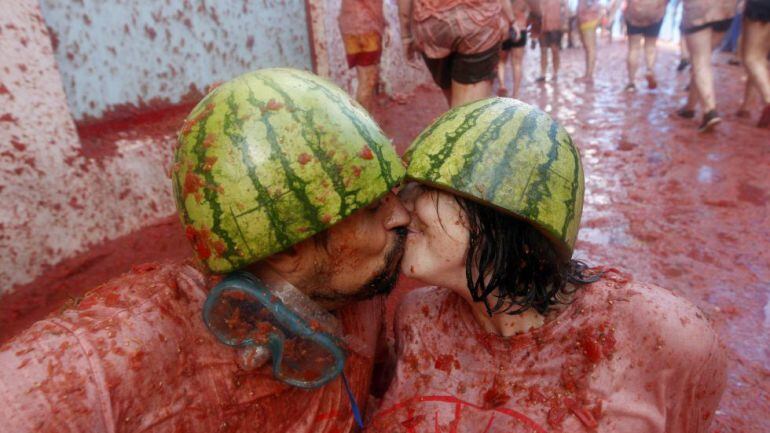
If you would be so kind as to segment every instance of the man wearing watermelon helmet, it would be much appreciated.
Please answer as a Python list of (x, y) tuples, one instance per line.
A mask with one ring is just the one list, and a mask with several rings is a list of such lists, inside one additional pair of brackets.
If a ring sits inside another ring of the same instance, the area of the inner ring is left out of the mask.
[(432, 286), (410, 292), (397, 309), (394, 323), (398, 360), (395, 375), (368, 430), (372, 432), (584, 432), (706, 432), (725, 385), (725, 354), (713, 329), (697, 308), (665, 289), (633, 281), (616, 270), (594, 271), (571, 259), (582, 213), (584, 178), (578, 151), (566, 131), (539, 109), (511, 99), (495, 98), (476, 102), (450, 110), (426, 129), (409, 148), (407, 178), (413, 181), (402, 190), (402, 199), (412, 215), (401, 272)]
[[(395, 278), (409, 215), (389, 190), (400, 181), (405, 171), (392, 145), (365, 111), (336, 86), (311, 74), (291, 69), (268, 69), (245, 74), (218, 87), (194, 109), (181, 129), (172, 177), (180, 215), (204, 272), (188, 264), (144, 265), (89, 292), (77, 306), (35, 324), (0, 348), (0, 415), (5, 430), (15, 432), (106, 432), (123, 431), (244, 432), (348, 432), (354, 427), (354, 406), (348, 400), (364, 400), (368, 393), (376, 340), (380, 331), (381, 302), (352, 302), (388, 291)], [(301, 316), (292, 309), (308, 298), (336, 313), (338, 335), (313, 316)], [(264, 343), (272, 352), (272, 363), (253, 348)], [(296, 298), (280, 297), (265, 288), (279, 287)], [(248, 271), (218, 281), (216, 275), (238, 270)], [(241, 336), (242, 350), (224, 346)]]

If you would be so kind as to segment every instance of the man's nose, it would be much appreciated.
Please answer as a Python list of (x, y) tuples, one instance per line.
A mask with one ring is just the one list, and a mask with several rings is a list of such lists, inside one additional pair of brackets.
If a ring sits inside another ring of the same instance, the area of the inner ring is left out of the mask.
[(410, 215), (396, 195), (390, 192), (382, 198), (382, 204), (381, 209), (386, 213), (385, 218), (384, 225), (387, 230), (391, 230), (400, 227), (405, 227), (410, 223), (411, 219)]

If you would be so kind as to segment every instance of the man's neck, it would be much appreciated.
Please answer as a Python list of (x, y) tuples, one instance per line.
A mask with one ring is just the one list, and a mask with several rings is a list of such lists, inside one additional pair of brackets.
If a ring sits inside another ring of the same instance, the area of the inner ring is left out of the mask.
[[(328, 310), (325, 306), (311, 299), (307, 292), (307, 288), (295, 285), (289, 280), (293, 275), (283, 275), (273, 268), (264, 264), (250, 267), (248, 270), (261, 280), (273, 294), (274, 294), (290, 309), (308, 322), (314, 322), (319, 324), (325, 331), (336, 334), (340, 332), (340, 326), (337, 320)], [(291, 278), (298, 282), (303, 279)]]

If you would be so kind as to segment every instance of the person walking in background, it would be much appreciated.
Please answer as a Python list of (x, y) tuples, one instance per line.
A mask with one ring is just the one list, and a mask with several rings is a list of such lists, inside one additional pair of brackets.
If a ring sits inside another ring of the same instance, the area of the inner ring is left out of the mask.
[(725, 33), (730, 27), (735, 12), (736, 0), (682, 0), (684, 8), (682, 26), (692, 63), (691, 80), (687, 102), (677, 113), (681, 118), (692, 119), (695, 115), (695, 108), (699, 101), (703, 112), (703, 118), (698, 130), (702, 132), (707, 132), (722, 121), (716, 109), (713, 74), (711, 64), (711, 56), (713, 51), (720, 43)]
[(562, 23), (567, 13), (568, 8), (563, 0), (540, 0), (540, 12), (542, 23), (539, 41), (541, 50), (541, 73), (536, 81), (541, 83), (545, 81), (548, 67), (548, 53), (550, 50), (553, 64), (552, 80), (557, 80), (560, 63), (560, 57), (561, 41), (563, 34), (562, 27)]
[[(498, 78), (500, 86), (498, 92), (499, 96), (507, 96), (507, 90), (505, 86), (505, 71), (508, 58), (510, 58), (513, 76), (513, 90), (512, 97), (517, 98), (519, 93), (523, 72), (523, 61), (527, 39), (527, 20), (530, 9), (526, 0), (512, 0), (510, 4), (511, 13), (513, 18), (507, 39), (503, 41), (500, 59), (498, 66)], [(501, 0), (507, 2), (510, 0)]]
[(501, 0), (399, 0), (399, 18), (401, 29), (402, 41), (407, 59), (413, 59), (416, 52), (420, 52), (435, 82), (442, 90), (450, 106), (454, 107), (472, 101), (492, 96), (492, 82), (495, 77), (501, 43), (506, 27), (502, 12)]
[(378, 71), (382, 50), (382, 36), (385, 25), (382, 0), (342, 0), (338, 22), (344, 44), (349, 68), (355, 68), (358, 82), (355, 96), (357, 101), (367, 110), (371, 111), (374, 95), (378, 82)]
[(656, 49), (657, 39), (660, 32), (667, 5), (668, 0), (628, 0), (624, 15), (627, 24), (628, 34), (628, 45), (627, 64), (628, 78), (627, 91), (636, 91), (635, 79), (639, 64), (639, 60), (642, 49), (642, 43), (644, 46), (644, 55), (646, 66), (646, 78), (649, 89), (655, 89), (657, 85), (654, 69), (657, 51)]
[(578, 29), (577, 20), (577, 0), (569, 0), (568, 5), (568, 30), (567, 28), (568, 43), (567, 48), (576, 48), (575, 37), (575, 33)]
[(596, 49), (597, 43), (596, 31), (602, 17), (601, 6), (599, 0), (579, 0), (577, 11), (580, 35), (585, 55), (585, 73), (581, 80), (588, 82), (593, 82), (593, 78), (596, 61)]
[[(747, 89), (752, 85), (759, 90), (764, 106), (757, 126), (761, 128), (770, 128), (770, 74), (768, 70), (767, 58), (770, 53), (770, 0), (748, 0), (744, 11), (742, 55), (742, 61), (749, 75), (747, 83)], [(744, 98), (748, 101), (748, 97)]]

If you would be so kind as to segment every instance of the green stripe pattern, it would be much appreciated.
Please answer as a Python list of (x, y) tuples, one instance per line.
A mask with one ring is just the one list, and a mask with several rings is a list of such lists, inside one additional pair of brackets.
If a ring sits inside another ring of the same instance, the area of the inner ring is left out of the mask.
[(219, 86), (203, 99), (189, 115), (179, 134), (172, 179), (180, 217), (199, 257), (211, 271), (219, 273), (229, 272), (269, 256), (328, 228), (354, 212), (378, 200), (400, 182), (405, 173), (402, 163), (390, 141), (366, 111), (337, 86), (308, 72), (284, 68), (272, 68), (247, 73)]
[(533, 223), (555, 244), (562, 255), (570, 257), (574, 249), (581, 217), (584, 191), (584, 177), (579, 154), (567, 132), (545, 113), (535, 107), (510, 98), (490, 98), (454, 108), (440, 117), (421, 134), (405, 153), (408, 161), (407, 177), (487, 204)]

